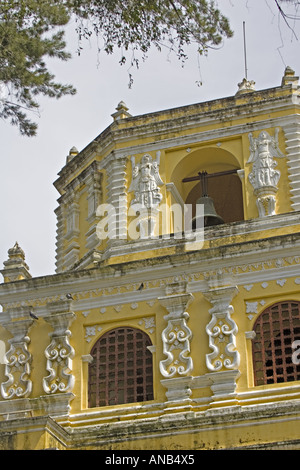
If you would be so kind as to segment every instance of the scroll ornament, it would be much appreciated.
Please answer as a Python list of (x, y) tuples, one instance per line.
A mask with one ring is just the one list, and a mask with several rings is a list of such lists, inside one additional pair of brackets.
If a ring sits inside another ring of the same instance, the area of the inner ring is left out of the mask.
[[(51, 342), (44, 352), (47, 360), (46, 368), (49, 373), (50, 374), (43, 379), (43, 388), (46, 393), (51, 394), (62, 392), (70, 392), (73, 388), (75, 379), (72, 373), (72, 359), (74, 356), (74, 349), (70, 344), (68, 339), (71, 335), (71, 331), (67, 329), (67, 325), (69, 322), (69, 315), (71, 319), (73, 314), (65, 314), (62, 323), (51, 335)], [(53, 318), (48, 318), (49, 323), (55, 319)], [(61, 314), (59, 319), (62, 320), (63, 314)]]
[(209, 337), (209, 346), (212, 350), (212, 352), (206, 355), (206, 364), (208, 369), (212, 371), (218, 371), (222, 369), (235, 369), (238, 367), (240, 359), (239, 353), (236, 349), (236, 336), (238, 329), (236, 324), (231, 317), (234, 310), (230, 304), (232, 297), (237, 293), (237, 288), (233, 287), (225, 287), (223, 288), (218, 288), (204, 293), (204, 295), (214, 306), (208, 311), (211, 315), (211, 319), (206, 327), (206, 331)]
[(32, 320), (24, 320), (16, 322), (11, 322), (2, 325), (15, 336), (9, 341), (10, 345), (11, 345), (5, 356), (5, 374), (8, 379), (7, 381), (1, 384), (1, 394), (4, 399), (20, 398), (24, 398), (29, 396), (32, 390), (32, 381), (30, 380), (31, 366), (31, 361), (32, 357), (28, 349), (28, 344), (30, 343), (30, 339), (27, 333), (28, 329), (32, 323)]
[(162, 305), (166, 307), (170, 313), (163, 318), (168, 321), (167, 327), (162, 331), (163, 351), (167, 358), (160, 362), (160, 371), (163, 376), (167, 378), (173, 378), (176, 374), (180, 376), (188, 375), (193, 369), (193, 363), (192, 359), (189, 355), (190, 351), (190, 342), (192, 335), (191, 329), (187, 326), (187, 322), (189, 315), (185, 310), (188, 304), (193, 298), (192, 294), (187, 293), (185, 294), (173, 295), (159, 299)]

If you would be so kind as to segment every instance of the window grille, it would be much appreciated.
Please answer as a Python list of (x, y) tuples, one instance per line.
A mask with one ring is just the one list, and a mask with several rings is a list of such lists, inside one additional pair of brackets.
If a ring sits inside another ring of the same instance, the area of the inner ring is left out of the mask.
[(88, 388), (89, 402), (89, 407), (94, 407), (147, 401), (153, 399), (153, 376), (152, 353), (146, 348), (151, 345), (151, 341), (147, 334), (137, 329), (125, 327), (126, 328), (117, 328), (106, 333), (98, 340), (92, 349), (91, 353), (93, 360), (89, 365), (89, 384)]
[(293, 342), (300, 339), (300, 302), (287, 301), (275, 304), (266, 309), (258, 318), (254, 326), (254, 330), (256, 334), (253, 340), (253, 361), (255, 385), (261, 385), (300, 380), (300, 364), (294, 364), (292, 360), (293, 350), (292, 346)]

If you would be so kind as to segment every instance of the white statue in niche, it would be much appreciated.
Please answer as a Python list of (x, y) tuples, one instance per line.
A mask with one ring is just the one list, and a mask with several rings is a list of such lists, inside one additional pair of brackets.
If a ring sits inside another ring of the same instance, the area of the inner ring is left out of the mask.
[(156, 160), (153, 161), (151, 155), (147, 154), (143, 155), (140, 163), (136, 164), (135, 161), (135, 157), (131, 157), (132, 167), (132, 181), (128, 192), (134, 191), (135, 197), (131, 204), (140, 204), (142, 207), (150, 209), (158, 206), (162, 200), (162, 196), (158, 188), (164, 184), (159, 174), (160, 152), (157, 152), (156, 156)]
[(275, 195), (278, 189), (278, 184), (280, 177), (280, 172), (276, 169), (277, 163), (274, 158), (284, 158), (284, 154), (280, 151), (278, 143), (278, 137), (279, 129), (275, 129), (275, 134), (272, 138), (267, 131), (262, 131), (257, 138), (253, 138), (252, 132), (249, 134), (250, 148), (250, 157), (247, 163), (253, 163), (252, 171), (249, 175), (249, 180), (254, 189), (254, 193), (257, 197), (257, 205), (260, 217), (275, 214), (275, 206), (276, 202)]
[(134, 207), (139, 214), (139, 222), (140, 238), (146, 238), (154, 235), (154, 231), (157, 215), (157, 210), (162, 198), (159, 187), (164, 185), (159, 173), (160, 157), (160, 152), (157, 152), (155, 161), (148, 153), (142, 156), (140, 163), (136, 163), (134, 156), (131, 157), (132, 169), (132, 181), (128, 191), (130, 192), (134, 191), (134, 197), (130, 205)]

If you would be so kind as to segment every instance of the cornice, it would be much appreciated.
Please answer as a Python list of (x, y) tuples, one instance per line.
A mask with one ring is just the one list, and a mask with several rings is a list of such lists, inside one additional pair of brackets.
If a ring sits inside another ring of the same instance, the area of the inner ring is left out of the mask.
[[(240, 285), (285, 277), (300, 277), (300, 233), (276, 236), (259, 240), (249, 241), (191, 252), (178, 251), (174, 254), (162, 256), (156, 258), (118, 263), (109, 266), (101, 263), (95, 268), (62, 273), (8, 283), (0, 284), (0, 303), (6, 307), (30, 306), (34, 304), (36, 308), (40, 309), (39, 315), (47, 316), (47, 303), (65, 299), (67, 293), (72, 293), (74, 300), (74, 311), (83, 309), (153, 300), (164, 295), (167, 284), (178, 281), (189, 282), (189, 292), (200, 292), (207, 290), (208, 282), (221, 272), (224, 279), (234, 280), (235, 285)], [(140, 282), (144, 283), (145, 288), (139, 291)]]
[[(216, 138), (220, 133), (226, 135), (245, 132), (245, 124), (236, 125), (234, 121), (251, 117), (251, 122), (247, 122), (247, 127), (258, 124), (252, 123), (259, 115), (273, 113), (277, 111), (284, 111), (296, 106), (300, 106), (299, 96), (287, 88), (278, 87), (250, 93), (246, 95), (222, 98), (209, 101), (132, 117), (113, 122), (67, 164), (59, 172), (59, 178), (54, 182), (54, 186), (61, 191), (65, 184), (69, 184), (74, 174), (86, 166), (91, 159), (106, 155), (107, 159), (111, 153), (117, 159), (120, 152), (124, 156), (143, 151), (142, 147), (148, 147), (166, 148), (172, 145), (178, 146), (178, 137), (168, 138), (170, 134), (178, 134), (184, 126), (185, 132), (189, 134), (183, 139), (188, 144), (193, 142)], [(148, 144), (135, 144), (128, 146), (129, 142), (152, 138)], [(205, 132), (205, 127), (214, 125), (221, 124), (221, 128)], [(201, 132), (193, 133), (192, 130), (200, 127), (204, 128)], [(115, 149), (115, 143), (125, 146), (121, 149)]]

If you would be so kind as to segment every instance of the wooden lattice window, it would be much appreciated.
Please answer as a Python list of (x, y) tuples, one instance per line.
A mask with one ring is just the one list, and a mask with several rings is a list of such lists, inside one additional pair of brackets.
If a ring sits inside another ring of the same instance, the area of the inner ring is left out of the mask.
[(89, 382), (88, 387), (89, 403), (89, 407), (94, 407), (147, 401), (153, 399), (153, 377), (152, 354), (148, 348), (151, 344), (151, 341), (147, 334), (140, 330), (127, 327), (122, 328), (120, 327), (110, 331), (103, 335), (96, 343), (92, 349), (91, 354), (93, 359), (89, 366)]
[(255, 337), (253, 340), (253, 360), (255, 385), (260, 385), (300, 380), (300, 365), (293, 362), (293, 342), (300, 339), (300, 302), (292, 301), (286, 301), (271, 306), (264, 311), (258, 318), (254, 326)]

